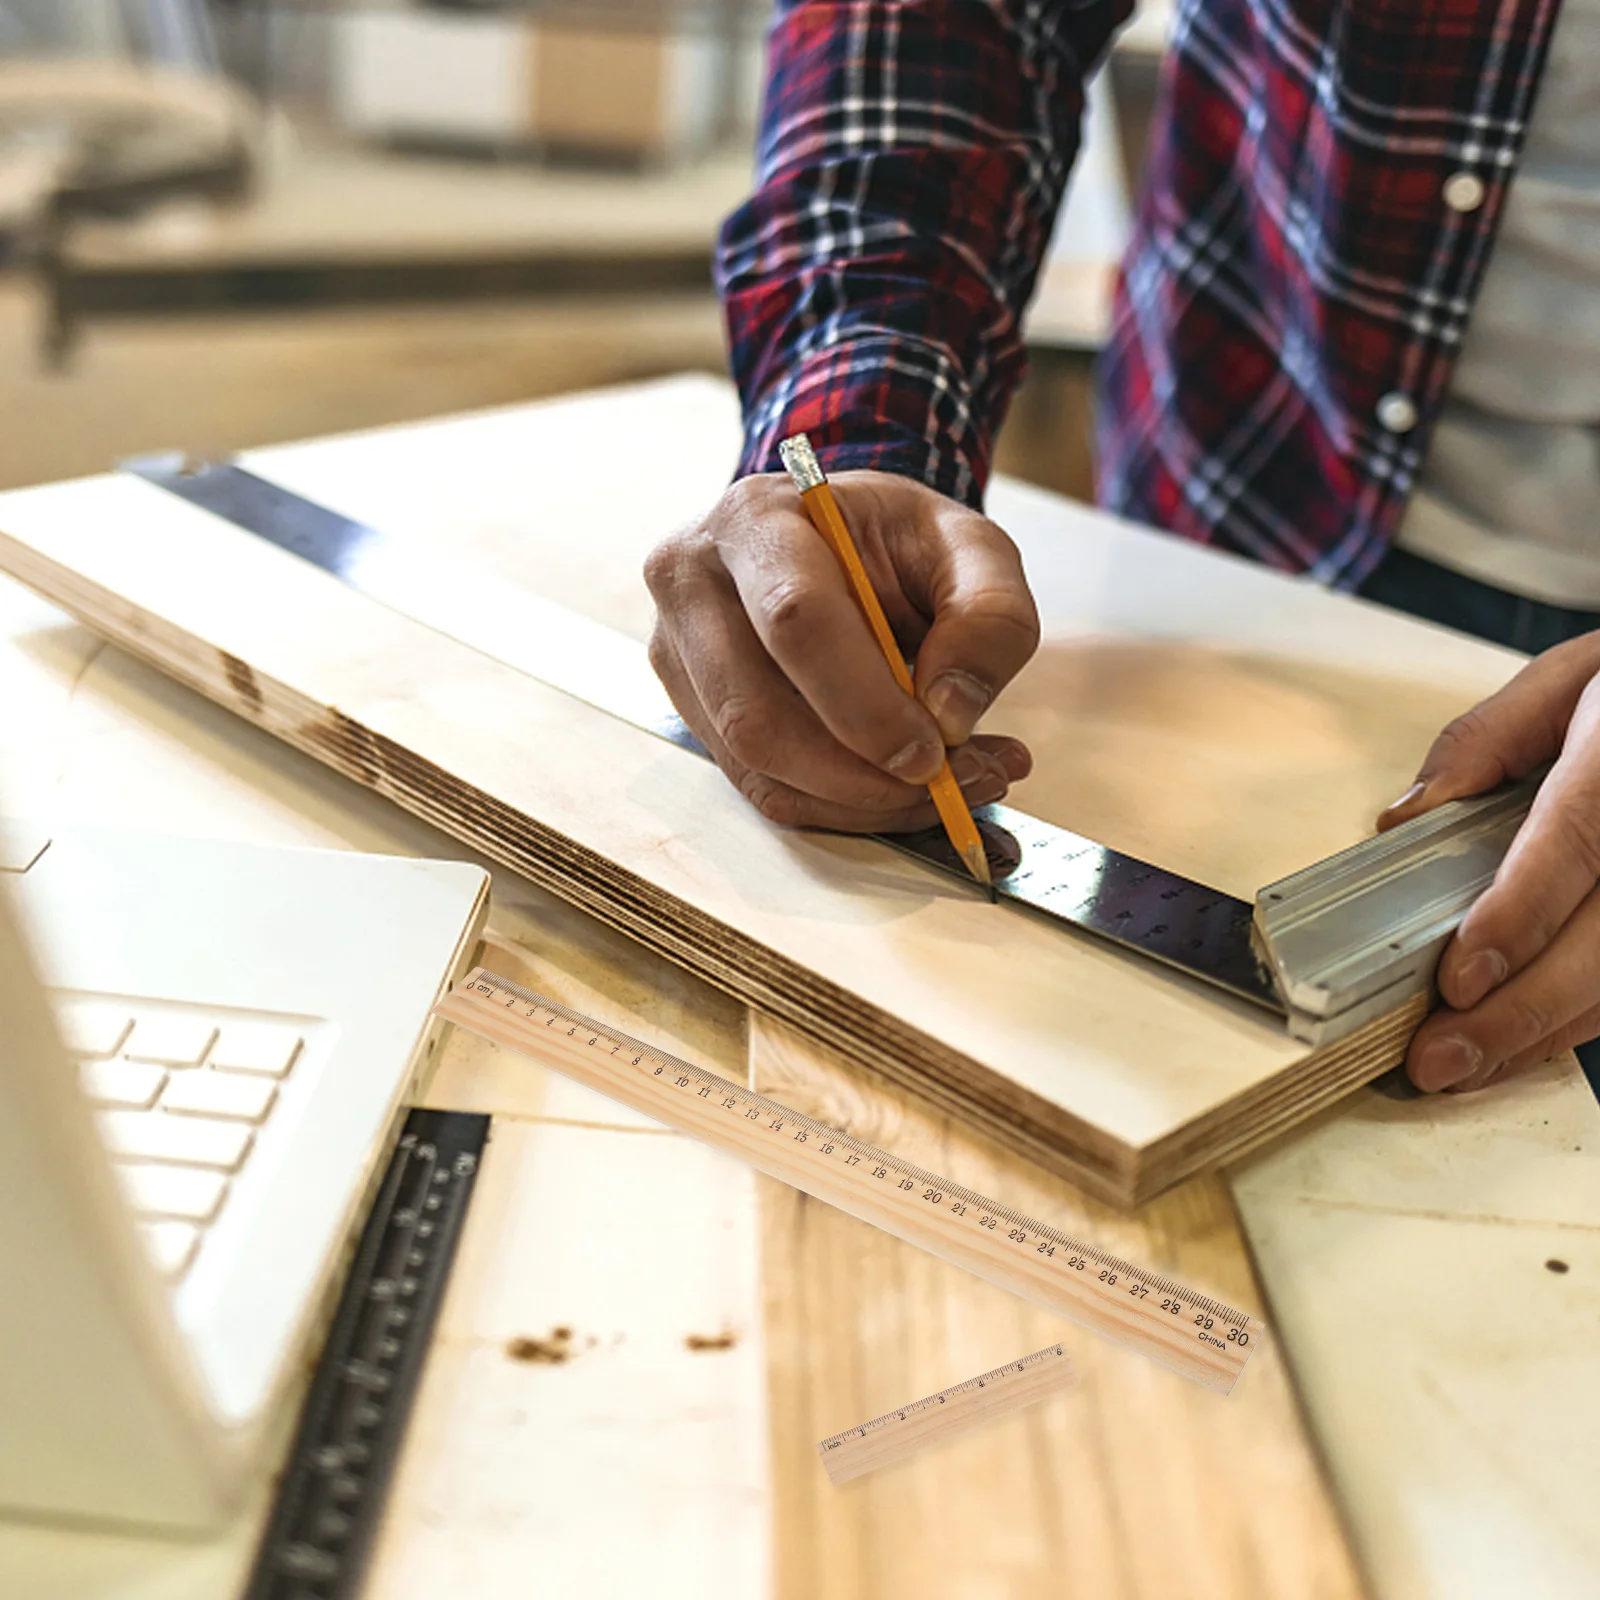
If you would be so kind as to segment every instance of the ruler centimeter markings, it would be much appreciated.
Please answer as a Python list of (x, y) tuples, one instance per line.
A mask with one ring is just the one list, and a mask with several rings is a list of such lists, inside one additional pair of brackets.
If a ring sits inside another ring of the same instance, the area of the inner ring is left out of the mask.
[(489, 1117), (475, 1113), (411, 1110), (363, 1229), (298, 1426), (243, 1600), (356, 1600), (386, 1498), (489, 1131)]
[(760, 1170), (1220, 1392), (1229, 1393), (1264, 1330), (1256, 1319), (854, 1138), (742, 1086), (658, 1050), (480, 968), (463, 980), (436, 1007), (439, 1014), (492, 1041), (542, 1061), (562, 1073), (653, 1118), (735, 1155)]
[[(587, 704), (708, 760), (709, 755), (679, 718), (638, 642), (517, 584), (495, 568), (449, 558), (420, 540), (398, 537), (338, 513), (228, 461), (194, 463), (174, 454), (125, 462), (124, 470), (268, 542), (391, 610)], [(1286, 1008), (1252, 946), (1252, 904), (998, 803), (973, 810), (1000, 898), (1151, 958), (1282, 1017)], [(941, 827), (917, 833), (879, 836), (882, 842), (970, 885), (971, 879)]]
[(830, 1479), (836, 1485), (900, 1460), (920, 1450), (1039, 1401), (1078, 1383), (1078, 1375), (1063, 1345), (1055, 1344), (821, 1440), (816, 1447)]

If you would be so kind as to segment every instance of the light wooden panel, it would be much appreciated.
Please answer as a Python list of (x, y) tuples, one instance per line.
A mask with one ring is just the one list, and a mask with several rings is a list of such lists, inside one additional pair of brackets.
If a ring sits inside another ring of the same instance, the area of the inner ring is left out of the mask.
[[(1296, 1380), (1377, 1593), (1400, 1600), (1447, 1600), (1515, 1594), (1518, 1600), (1571, 1600), (1596, 1593), (1600, 1541), (1594, 1498), (1600, 1470), (1600, 1107), (1569, 1055), (1481, 1095), (1422, 1097), (1375, 1085), (1350, 1098), (1338, 1112), (1234, 1169), (1229, 1176), (1248, 1239), (1269, 1294), (1268, 1316), (1293, 1358)], [(1324, 1314), (1330, 1301), (1344, 1308), (1337, 1328)]]
[(683, 1138), (621, 1129), (498, 1118), (365, 1593), (373, 1600), (419, 1600), (452, 1592), (482, 1600), (520, 1600), (529, 1595), (745, 1600), (768, 1589), (770, 1513), (762, 1452), (763, 1370), (752, 1174), (736, 1162)]
[[(1128, 1203), (1291, 1123), (1394, 1061), (1413, 1018), (1392, 1018), (1367, 1037), (1309, 1057), (1264, 1016), (1028, 915), (993, 906), (868, 842), (779, 832), (757, 818), (712, 769), (357, 596), (332, 580), (138, 481), (102, 478), (0, 499), (6, 564), (114, 637), (269, 729), (603, 917), (757, 1007), (844, 1049), (1103, 1194)], [(1010, 521), (1025, 550), (1047, 626), (1045, 649), (1004, 701), (1004, 723), (1032, 737), (1040, 772), (1015, 798), (1030, 809), (1237, 893), (1350, 841), (1408, 769), (1427, 729), (1507, 673), (1513, 659), (1158, 538), (1045, 496), (1010, 490)], [(644, 544), (714, 493), (732, 423), (722, 388), (689, 383), (310, 446), (253, 464), (345, 511), (440, 541), (454, 484), (460, 553), (497, 548), (510, 572), (635, 634), (643, 627), (637, 560)], [(639, 477), (586, 519), (581, 508), (617, 439), (633, 440)], [(528, 529), (526, 508), (544, 497), (539, 527)]]
[[(1116, 1596), (1121, 1600), (1358, 1600), (1363, 1591), (1286, 1380), (1281, 1349), (1269, 1338), (1228, 1399), (1186, 1381), (772, 1180), (761, 1179), (778, 1594), (784, 1600), (884, 1600), (908, 1594), (1009, 1597)], [(1261, 1301), (1223, 1184), (1215, 1177), (1191, 1180), (1129, 1218), (1098, 1204), (909, 1095), (897, 1092), (770, 1021), (751, 1026), (751, 1086), (958, 1181), (1256, 1313)], [(947, 1386), (1060, 1339), (1083, 1375), (1081, 1386), (960, 1439), (842, 1487), (829, 1484), (814, 1441), (906, 1399)], [(838, 1337), (848, 1307), (854, 1337)]]

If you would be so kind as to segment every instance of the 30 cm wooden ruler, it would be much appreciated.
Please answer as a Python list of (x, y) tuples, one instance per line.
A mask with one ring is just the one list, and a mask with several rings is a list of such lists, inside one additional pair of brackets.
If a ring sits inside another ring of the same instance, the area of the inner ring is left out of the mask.
[(1264, 1331), (1251, 1317), (808, 1118), (770, 1099), (551, 1002), (483, 969), (477, 969), (438, 1004), (439, 1014), (495, 1042), (522, 1052), (626, 1105), (728, 1152), (778, 1179), (1224, 1393), (1229, 1392)]

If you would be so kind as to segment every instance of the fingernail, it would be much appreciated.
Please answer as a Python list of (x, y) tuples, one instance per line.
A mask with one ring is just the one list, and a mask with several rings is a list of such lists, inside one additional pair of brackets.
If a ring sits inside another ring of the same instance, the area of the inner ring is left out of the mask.
[(945, 753), (942, 744), (926, 740), (913, 742), (905, 747), (886, 763), (886, 770), (906, 783), (927, 784), (937, 775), (943, 763)]
[(926, 693), (925, 702), (938, 723), (946, 744), (954, 746), (965, 742), (993, 698), (992, 691), (973, 675), (953, 668), (936, 678)]
[(1032, 770), (1032, 754), (1021, 744), (1009, 744), (1001, 747), (998, 753), (992, 753), (1007, 777), (1014, 782), (1029, 776)]
[(1443, 1035), (1428, 1042), (1419, 1054), (1413, 1080), (1419, 1088), (1429, 1092), (1437, 1092), (1468, 1077), (1482, 1065), (1482, 1053), (1474, 1043), (1461, 1035)]
[(1509, 968), (1506, 959), (1498, 950), (1486, 949), (1469, 956), (1459, 967), (1450, 986), (1452, 990), (1451, 1005), (1458, 1010), (1467, 1010), (1474, 1006), (1507, 977)]
[(958, 784), (965, 792), (979, 785), (1009, 785), (1010, 779), (1002, 765), (985, 753), (978, 753), (979, 764), (968, 776), (958, 776)]
[(1004, 798), (1009, 791), (1009, 784), (1002, 775), (991, 773), (963, 790), (963, 794), (970, 807), (976, 807), (996, 802)]
[(1407, 808), (1421, 797), (1427, 786), (1427, 779), (1418, 779), (1407, 791), (1385, 808), (1382, 815), (1386, 817)]
[(948, 752), (952, 772), (959, 785), (965, 785), (994, 771), (994, 764), (986, 753), (970, 743)]

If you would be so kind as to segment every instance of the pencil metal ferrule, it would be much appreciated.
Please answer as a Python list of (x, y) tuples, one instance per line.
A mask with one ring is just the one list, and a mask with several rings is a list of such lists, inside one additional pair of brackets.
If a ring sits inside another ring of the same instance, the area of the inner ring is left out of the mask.
[(779, 446), (779, 454), (784, 466), (800, 493), (804, 494), (828, 482), (807, 435), (801, 433), (783, 440)]

